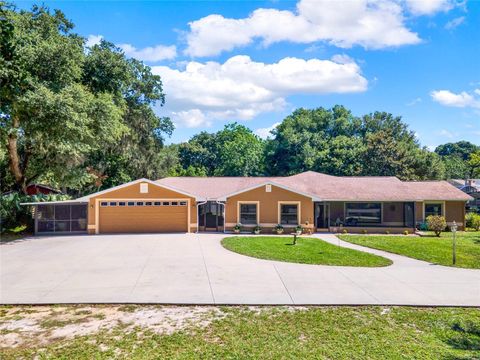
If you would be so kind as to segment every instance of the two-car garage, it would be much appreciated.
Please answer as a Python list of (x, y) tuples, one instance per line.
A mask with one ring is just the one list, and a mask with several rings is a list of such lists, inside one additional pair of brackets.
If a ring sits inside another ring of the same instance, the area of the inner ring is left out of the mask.
[(167, 200), (163, 199), (149, 200), (111, 200), (99, 201), (99, 233), (146, 233), (169, 232), (188, 232), (188, 201), (184, 200)]
[(119, 233), (152, 233), (189, 232), (193, 229), (189, 226), (196, 221), (195, 204), (196, 198), (177, 190), (169, 188), (146, 179), (141, 179), (136, 181), (90, 195), (81, 200), (88, 200), (89, 205), (88, 214), (88, 232), (92, 234)]
[(36, 203), (25, 203), (25, 205), (34, 205), (35, 233), (40, 234), (64, 234), (88, 232), (90, 234), (126, 233), (154, 233), (187, 232), (195, 231), (197, 222), (196, 203), (199, 199), (194, 196), (147, 179), (140, 179), (135, 181), (79, 198), (75, 200), (54, 202)]

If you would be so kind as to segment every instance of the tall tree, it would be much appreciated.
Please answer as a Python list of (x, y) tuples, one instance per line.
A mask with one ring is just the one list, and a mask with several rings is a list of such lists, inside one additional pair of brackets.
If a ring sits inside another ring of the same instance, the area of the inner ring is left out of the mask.
[(475, 172), (471, 167), (469, 162), (470, 156), (480, 149), (480, 147), (468, 141), (461, 141), (454, 143), (448, 143), (440, 145), (435, 149), (435, 153), (441, 156), (446, 169), (445, 177), (448, 179), (455, 178), (463, 179), (464, 178), (472, 177)]
[(234, 123), (225, 126), (223, 130), (217, 132), (212, 134), (204, 132), (194, 136), (186, 143), (180, 145), (179, 154), (181, 163), (184, 170), (191, 174), (204, 174), (210, 176), (254, 176), (263, 174), (264, 164), (264, 141), (262, 140), (249, 129), (245, 126)]
[(100, 186), (105, 188), (117, 185), (140, 177), (157, 178), (165, 174), (162, 161), (159, 157), (164, 144), (164, 136), (172, 133), (173, 125), (169, 118), (156, 116), (152, 106), (156, 104), (163, 106), (165, 98), (160, 77), (151, 73), (151, 69), (135, 59), (127, 59), (121, 50), (110, 43), (103, 41), (101, 43), (90, 48), (85, 62), (83, 82), (95, 93), (108, 92), (114, 94), (115, 102), (124, 109), (123, 116), (123, 122), (127, 129), (117, 143), (108, 144), (91, 155), (87, 161), (90, 171), (97, 179), (101, 179)]
[(344, 107), (338, 105), (330, 109), (320, 108), (310, 110), (298, 109), (285, 119), (274, 131), (274, 137), (267, 145), (266, 162), (267, 172), (276, 175), (288, 175), (308, 170), (312, 170), (331, 174), (348, 176), (357, 175), (397, 176), (404, 179), (442, 178), (444, 169), (437, 156), (420, 147), (413, 133), (400, 118), (384, 112), (376, 112), (359, 118), (354, 116)]
[[(2, 8), (2, 21), (14, 30), (7, 32), (9, 47), (2, 47), (1, 60), (4, 69), (1, 73), (0, 111), (2, 118), (0, 129), (1, 140), (7, 150), (10, 171), (14, 179), (16, 187), (24, 191), (29, 182), (49, 172), (56, 178), (63, 180), (63, 175), (70, 169), (74, 169), (83, 161), (86, 154), (105, 143), (118, 139), (125, 129), (121, 121), (122, 109), (115, 105), (113, 98), (109, 93), (92, 94), (81, 82), (82, 68), (84, 61), (84, 39), (71, 32), (73, 25), (59, 10), (51, 14), (46, 8), (34, 6), (31, 12), (27, 11), (17, 12), (13, 9)], [(75, 182), (83, 182), (85, 178), (76, 173)]]
[(480, 150), (478, 150), (471, 154), (470, 155), (468, 162), (469, 172), (468, 174), (470, 179), (480, 176)]
[(312, 170), (339, 175), (358, 175), (361, 170), (361, 161), (360, 157), (364, 148), (356, 130), (360, 125), (359, 119), (355, 118), (344, 106), (336, 106), (331, 109), (318, 108), (311, 110), (301, 108), (296, 110), (289, 116), (273, 131), (275, 137), (267, 144), (266, 162), (267, 172), (274, 175), (289, 175), (308, 170)]
[(158, 154), (163, 145), (163, 136), (172, 132), (173, 126), (170, 120), (156, 116), (152, 108), (157, 101), (163, 106), (164, 98), (160, 78), (152, 74), (149, 68), (138, 61), (127, 59), (120, 49), (106, 42), (88, 49), (84, 47), (85, 39), (73, 33), (73, 24), (58, 10), (51, 12), (47, 8), (34, 6), (31, 11), (17, 11), (12, 7), (3, 6), (1, 13), (0, 85), (0, 139), (5, 147), (10, 171), (15, 187), (24, 191), (29, 182), (41, 178), (65, 188), (83, 188), (94, 181), (98, 184), (106, 181), (110, 185), (137, 177), (155, 175)]

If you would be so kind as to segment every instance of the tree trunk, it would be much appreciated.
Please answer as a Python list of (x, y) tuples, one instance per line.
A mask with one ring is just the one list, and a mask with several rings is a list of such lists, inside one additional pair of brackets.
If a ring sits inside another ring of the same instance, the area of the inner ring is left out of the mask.
[(13, 117), (12, 122), (12, 126), (14, 130), (8, 134), (7, 143), (7, 149), (9, 157), (9, 164), (10, 170), (15, 180), (17, 187), (26, 195), (26, 189), (25, 173), (22, 169), (18, 152), (17, 142), (18, 142), (17, 136), (17, 132), (19, 127), (19, 121), (17, 117)]

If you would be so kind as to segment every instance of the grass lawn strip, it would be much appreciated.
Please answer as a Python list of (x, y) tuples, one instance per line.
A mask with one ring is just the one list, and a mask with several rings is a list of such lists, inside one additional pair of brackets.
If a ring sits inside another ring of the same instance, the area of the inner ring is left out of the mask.
[[(20, 307), (0, 307), (2, 315), (0, 326), (0, 356), (2, 360), (36, 358), (97, 359), (125, 358), (132, 359), (183, 359), (214, 358), (218, 359), (261, 358), (290, 359), (294, 358), (317, 359), (477, 359), (480, 348), (480, 311), (472, 308), (354, 307), (190, 307), (130, 305), (127, 310), (117, 304), (100, 306)], [(74, 336), (50, 336), (52, 332), (66, 334), (65, 328), (73, 326), (90, 329), (83, 333), (79, 332)], [(46, 328), (40, 325), (53, 316), (59, 318), (63, 320)], [(105, 321), (101, 327), (85, 325), (99, 321)], [(20, 342), (15, 343), (7, 342), (14, 334)], [(111, 319), (122, 317), (126, 322), (116, 322)], [(15, 329), (20, 320), (24, 327)], [(84, 321), (77, 322), (83, 316)]]
[(393, 263), (390, 260), (379, 256), (360, 251), (337, 246), (328, 243), (317, 238), (309, 237), (301, 237), (297, 239), (297, 245), (292, 245), (292, 236), (235, 236), (222, 239), (222, 245), (227, 249), (237, 253), (257, 258), (263, 259), (297, 263), (345, 266), (370, 267), (388, 266)]
[[(440, 238), (433, 236), (394, 236), (390, 235), (386, 236), (372, 235), (339, 235), (339, 239), (355, 244), (402, 255), (440, 265), (453, 266), (452, 261), (452, 233), (442, 233)], [(480, 269), (480, 232), (457, 232), (456, 249), (456, 257), (457, 255), (456, 267), (467, 268)]]

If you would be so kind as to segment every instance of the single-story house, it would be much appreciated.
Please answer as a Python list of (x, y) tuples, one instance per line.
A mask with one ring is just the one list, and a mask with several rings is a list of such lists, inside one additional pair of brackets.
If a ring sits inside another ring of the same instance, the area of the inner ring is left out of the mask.
[(402, 181), (395, 177), (340, 177), (309, 171), (285, 177), (168, 177), (156, 181), (140, 179), (82, 197), (75, 200), (44, 203), (30, 203), (24, 205), (34, 205), (35, 233), (87, 233), (91, 234), (112, 233), (230, 231), (239, 222), (246, 231), (258, 225), (268, 233), (278, 224), (282, 224), (287, 231), (299, 224), (308, 231), (339, 231), (346, 228), (350, 233), (365, 230), (369, 232), (413, 232), (417, 224), (425, 221), (426, 217), (433, 214), (445, 216), (449, 225), (455, 220), (460, 229), (464, 227), (465, 204), (471, 197), (445, 181)]

